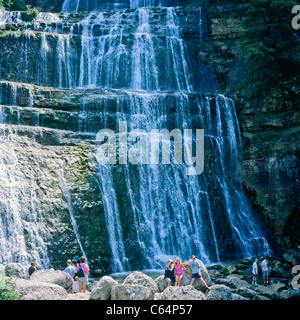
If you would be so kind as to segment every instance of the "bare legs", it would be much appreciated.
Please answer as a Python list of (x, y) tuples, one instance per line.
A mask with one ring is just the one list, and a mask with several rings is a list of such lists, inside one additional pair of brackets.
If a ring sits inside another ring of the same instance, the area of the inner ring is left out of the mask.
[(180, 286), (180, 283), (183, 277), (183, 275), (179, 275), (181, 276), (175, 276), (175, 286)]

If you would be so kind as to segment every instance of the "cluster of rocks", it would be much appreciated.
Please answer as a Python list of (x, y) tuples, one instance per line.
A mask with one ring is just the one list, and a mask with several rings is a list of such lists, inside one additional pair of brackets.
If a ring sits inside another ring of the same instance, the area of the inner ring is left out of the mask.
[(300, 295), (298, 291), (293, 289), (291, 285), (291, 280), (295, 275), (285, 268), (289, 267), (296, 261), (287, 256), (285, 262), (274, 260), (269, 261), (270, 278), (271, 282), (267, 287), (263, 285), (259, 275), (258, 285), (251, 285), (252, 275), (251, 273), (252, 259), (245, 259), (234, 264), (219, 264), (206, 268), (200, 260), (197, 260), (201, 267), (203, 278), (210, 288), (206, 289), (200, 280), (196, 280), (193, 286), (189, 285), (192, 275), (185, 273), (180, 287), (168, 287), (163, 275), (154, 279), (142, 272), (136, 271), (128, 275), (121, 284), (109, 276), (104, 276), (98, 281), (93, 282), (89, 287), (86, 293), (71, 294), (70, 291), (74, 280), (65, 272), (51, 269), (49, 270), (36, 270), (29, 279), (18, 277), (14, 277), (16, 286), (15, 291), (19, 299), (24, 300), (279, 300), (300, 299)]

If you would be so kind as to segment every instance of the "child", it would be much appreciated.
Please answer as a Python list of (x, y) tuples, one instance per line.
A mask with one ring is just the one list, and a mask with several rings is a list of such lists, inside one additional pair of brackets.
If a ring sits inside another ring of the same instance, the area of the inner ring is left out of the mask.
[(78, 278), (77, 274), (75, 277), (74, 275), (74, 281), (72, 286), (71, 293), (78, 293), (79, 291)]
[(257, 264), (258, 260), (256, 257), (252, 266), (252, 272), (253, 276), (252, 285), (257, 285), (258, 268)]
[(175, 286), (180, 286), (180, 283), (183, 277), (184, 273), (183, 274), (183, 269), (188, 273), (192, 273), (188, 271), (181, 262), (181, 259), (179, 258), (178, 257), (175, 261), (174, 267), (175, 275)]
[(265, 287), (266, 286), (269, 284), (269, 279), (268, 264), (268, 260), (269, 259), (265, 258), (262, 263), (261, 268), (262, 266), (263, 279)]

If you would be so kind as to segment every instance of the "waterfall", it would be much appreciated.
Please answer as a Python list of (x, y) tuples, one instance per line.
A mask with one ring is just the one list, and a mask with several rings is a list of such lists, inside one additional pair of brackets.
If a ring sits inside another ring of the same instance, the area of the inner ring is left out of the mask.
[[(206, 135), (207, 143), (213, 144), (213, 154), (210, 167), (211, 173), (204, 173), (202, 177), (185, 175), (186, 166), (173, 164), (167, 165), (136, 165), (126, 164), (124, 169), (126, 193), (133, 218), (132, 225), (136, 233), (137, 245), (144, 259), (143, 263), (144, 267), (153, 267), (153, 261), (158, 261), (167, 255), (177, 255), (187, 258), (196, 253), (207, 264), (225, 259), (222, 229), (222, 223), (228, 223), (227, 237), (233, 239), (235, 254), (239, 256), (250, 256), (265, 250), (265, 240), (260, 228), (255, 221), (251, 207), (243, 193), (241, 185), (232, 183), (227, 175), (228, 165), (238, 168), (238, 157), (240, 150), (240, 134), (233, 101), (219, 94), (216, 98), (203, 97), (198, 100), (198, 115), (192, 115), (188, 113), (190, 100), (188, 94), (178, 93), (176, 97), (175, 117), (174, 124), (176, 128), (191, 128), (192, 120), (195, 116), (200, 126), (206, 128)], [(148, 93), (127, 92), (130, 99), (130, 116), (128, 120), (128, 129), (142, 128), (148, 132), (157, 127), (171, 130), (166, 112), (167, 108), (165, 99), (167, 95)], [(116, 196), (114, 182), (110, 171), (104, 175), (103, 171), (113, 170), (106, 166), (101, 166), (100, 173), (101, 180), (109, 183), (103, 191), (103, 197), (112, 197), (110, 202), (109, 215), (120, 214), (120, 202), (115, 200)], [(222, 208), (225, 221), (216, 217), (214, 197), (218, 194), (223, 202)], [(121, 230), (111, 230), (112, 237), (119, 239), (111, 242), (111, 247), (119, 242), (123, 234)], [(118, 227), (125, 224), (123, 216), (115, 217), (109, 219), (113, 227), (118, 219)], [(119, 121), (129, 117), (119, 110)], [(121, 268), (113, 270), (124, 271), (123, 264)], [(125, 258), (123, 250), (121, 260)]]
[[(63, 161), (54, 164), (56, 173), (50, 172), (46, 179), (38, 152), (43, 150), (32, 138), (39, 130), (50, 129), (58, 136), (75, 134), (68, 146), (78, 143), (86, 135), (97, 160), (96, 179), (99, 186), (111, 263), (111, 271), (117, 272), (143, 268), (161, 268), (168, 256), (179, 256), (184, 260), (195, 254), (206, 263), (219, 262), (231, 258), (257, 255), (269, 252), (268, 244), (243, 189), (240, 172), (241, 134), (233, 100), (214, 92), (215, 84), (207, 67), (193, 68), (189, 50), (180, 24), (183, 20), (179, 1), (156, 0), (150, 1), (113, 1), (109, 4), (99, 1), (74, 1), (64, 0), (61, 14), (39, 13), (32, 23), (23, 23), (19, 14), (6, 15), (7, 21), (23, 24), (23, 32), (16, 35), (8, 31), (7, 42), (12, 41), (21, 51), (20, 60), (7, 76), (11, 81), (0, 81), (0, 209), (1, 213), (0, 250), (4, 260), (26, 264), (33, 258), (42, 266), (49, 267), (51, 258), (48, 252), (47, 222), (42, 214), (45, 205), (40, 197), (40, 180), (53, 179), (59, 186), (63, 208), (67, 213), (76, 244), (84, 255), (91, 254), (83, 232), (90, 232), (80, 228), (75, 204), (80, 196), (71, 194)], [(126, 140), (134, 130), (144, 130), (141, 139), (154, 138), (170, 151), (171, 163), (144, 163), (140, 154), (136, 165), (127, 162), (116, 165), (100, 163), (103, 155), (97, 141), (92, 140), (100, 129), (118, 130), (118, 124), (127, 123), (126, 134), (117, 134), (117, 141), (124, 140), (129, 151), (128, 158), (138, 149), (139, 141)], [(196, 146), (195, 129), (204, 129), (204, 172), (199, 175), (186, 175), (195, 154), (185, 154), (187, 136), (184, 130), (193, 130), (190, 150)], [(170, 136), (174, 129), (179, 130), (183, 137), (182, 163), (174, 162), (175, 139)], [(203, 9), (197, 8), (196, 33), (201, 41), (207, 35)], [(29, 131), (35, 129), (35, 133), (19, 135), (16, 128), (23, 126)], [(4, 56), (0, 58), (0, 71), (9, 65), (9, 59)], [(55, 147), (66, 141), (53, 138)], [(165, 142), (161, 129), (169, 133)], [(30, 160), (30, 165), (25, 169), (26, 157)], [(68, 13), (89, 10), (79, 15)], [(35, 42), (35, 48), (30, 50), (30, 41)], [(42, 87), (51, 87), (48, 92), (43, 92)], [(62, 122), (65, 133), (58, 130)], [(199, 78), (202, 85), (195, 85)], [(93, 257), (94, 261), (103, 257)]]
[(94, 0), (64, 0), (61, 11), (64, 12), (73, 12), (86, 11), (116, 9), (121, 9), (129, 7), (129, 8), (134, 9), (144, 7), (160, 7), (175, 6), (180, 5), (180, 0), (125, 0), (121, 1), (115, 0), (108, 1)]
[(48, 268), (50, 264), (47, 248), (45, 241), (47, 238), (45, 222), (42, 217), (42, 209), (40, 205), (40, 193), (34, 177), (30, 171), (30, 167), (26, 167), (19, 162), (21, 157), (28, 156), (30, 160), (37, 169), (41, 180), (43, 175), (38, 158), (34, 153), (22, 155), (22, 144), (24, 141), (12, 132), (8, 135), (4, 133), (3, 126), (0, 129), (0, 166), (0, 210), (1, 214), (0, 225), (0, 249), (2, 262), (16, 262), (22, 265), (25, 269), (31, 261), (35, 260), (41, 267)]

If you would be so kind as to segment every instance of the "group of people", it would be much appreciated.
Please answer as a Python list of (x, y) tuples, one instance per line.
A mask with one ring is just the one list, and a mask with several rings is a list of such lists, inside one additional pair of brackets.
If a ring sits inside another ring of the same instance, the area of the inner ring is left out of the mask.
[[(200, 265), (199, 264), (196, 260), (195, 254), (191, 257), (191, 261), (184, 263), (182, 263), (180, 258), (176, 258), (174, 264), (172, 259), (169, 259), (165, 269), (165, 275), (164, 280), (168, 283), (168, 287), (174, 284), (174, 286), (180, 286), (180, 284), (184, 275), (184, 274), (183, 270), (190, 274), (192, 274), (190, 285), (193, 285), (194, 281), (199, 278), (206, 288), (208, 288), (208, 286), (203, 278), (202, 278)], [(191, 268), (191, 272), (186, 269), (185, 267), (189, 265)]]
[[(189, 285), (192, 285), (196, 279), (200, 279), (200, 280), (207, 289), (209, 288), (204, 279), (202, 278), (200, 265), (196, 260), (195, 255), (192, 255), (190, 262), (182, 263), (180, 258), (176, 258), (175, 262), (170, 258), (165, 268), (165, 274), (164, 278), (168, 285), (180, 286), (180, 284), (184, 276), (184, 270), (189, 274), (193, 274)], [(82, 256), (78, 261), (75, 259), (67, 261), (67, 267), (63, 270), (68, 273), (74, 280), (71, 292), (74, 293), (81, 292), (86, 293), (86, 286), (88, 285), (89, 271), (89, 267), (84, 256)], [(268, 259), (266, 258), (262, 261), (261, 265), (263, 280), (265, 286), (269, 284)], [(252, 266), (252, 275), (253, 273), (252, 285), (257, 285), (258, 269), (258, 260), (256, 257)], [(37, 270), (36, 263), (32, 262), (30, 267), (28, 271), (30, 276)], [(191, 271), (187, 270), (186, 266), (191, 266)]]
[(67, 266), (64, 271), (68, 273), (73, 279), (74, 280), (73, 285), (71, 291), (73, 293), (81, 292), (85, 293), (86, 291), (86, 286), (88, 285), (89, 271), (89, 267), (84, 256), (81, 256), (78, 262), (76, 259), (70, 260), (67, 261)]
[[(263, 280), (265, 286), (267, 286), (269, 283), (269, 278), (268, 263), (268, 259), (266, 258), (262, 261), (261, 265)], [(258, 260), (258, 258), (255, 258), (255, 259), (252, 266), (252, 275), (253, 273), (252, 285), (257, 285), (258, 269), (258, 264), (257, 266)]]
[[(86, 286), (88, 285), (89, 271), (89, 267), (84, 256), (76, 258), (73, 258), (73, 260), (67, 260), (67, 266), (64, 270), (64, 272), (68, 273), (73, 279), (74, 280), (73, 285), (71, 291), (73, 293), (81, 292), (85, 293), (86, 291)], [(37, 270), (36, 263), (37, 262), (31, 262), (31, 266), (29, 267), (28, 272), (29, 276), (30, 276)]]

